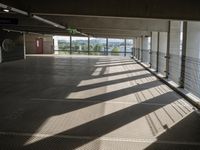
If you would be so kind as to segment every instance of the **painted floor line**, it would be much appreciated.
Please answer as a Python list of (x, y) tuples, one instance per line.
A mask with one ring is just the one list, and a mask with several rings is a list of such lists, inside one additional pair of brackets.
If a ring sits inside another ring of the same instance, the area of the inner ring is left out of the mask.
[[(153, 103), (148, 103), (148, 101), (146, 102), (144, 101), (139, 103), (137, 102), (119, 102), (109, 101), (111, 102), (107, 101), (107, 102), (102, 101), (82, 100), (69, 100), (65, 99), (67, 100), (63, 99), (47, 99), (43, 98), (45, 99), (41, 98), (33, 98), (30, 100), (37, 101), (42, 101), (57, 102), (64, 102), (68, 103), (66, 102), (81, 103), (97, 103), (112, 104), (127, 104), (131, 105), (136, 104), (151, 105), (158, 106), (164, 106), (167, 104)], [(190, 106), (186, 104), (181, 104), (183, 105), (179, 104), (175, 104), (178, 106), (183, 106), (191, 108)]]
[(87, 140), (99, 140), (103, 141), (120, 142), (126, 142), (143, 143), (154, 143), (167, 144), (184, 145), (193, 145), (200, 146), (200, 144), (199, 142), (195, 142), (177, 141), (173, 141), (157, 140), (156, 138), (148, 139), (130, 138), (119, 138), (107, 137), (103, 137), (97, 138), (99, 137), (85, 136), (80, 136), (62, 135), (58, 135), (42, 134), (38, 133), (34, 134), (30, 133), (26, 133), (10, 132), (0, 132), (0, 135), (5, 136), (15, 136), (30, 137), (47, 138), (51, 137), (56, 138), (74, 139)]

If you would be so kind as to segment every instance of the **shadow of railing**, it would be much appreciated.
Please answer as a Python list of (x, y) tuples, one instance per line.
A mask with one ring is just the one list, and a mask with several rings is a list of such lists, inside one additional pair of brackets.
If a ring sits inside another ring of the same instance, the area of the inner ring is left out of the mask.
[(185, 116), (177, 123), (173, 126), (169, 128), (166, 129), (166, 131), (157, 137), (157, 141), (149, 145), (145, 150), (153, 150), (157, 149), (168, 150), (173, 150), (171, 149), (178, 150), (199, 150), (200, 148), (200, 137), (199, 139), (200, 131), (200, 126), (199, 115), (194, 111), (192, 111)]
[[(44, 145), (48, 147), (54, 147), (55, 145), (59, 145), (59, 149), (60, 147), (62, 149), (67, 147), (68, 150), (75, 149), (97, 139), (102, 136), (111, 132), (119, 128), (140, 118), (143, 117), (148, 114), (155, 111), (160, 108), (177, 100), (177, 97), (173, 96), (172, 91), (150, 99), (144, 103), (143, 102), (126, 108), (121, 110), (91, 121), (81, 125), (73, 128), (67, 131), (62, 132), (55, 135), (51, 137), (46, 138), (31, 144), (24, 146), (24, 148), (34, 148), (41, 147)], [(160, 102), (161, 99), (165, 101), (165, 104), (161, 105), (151, 105), (151, 107), (145, 107), (148, 103), (152, 104)], [(71, 138), (67, 138), (65, 139), (59, 140), (59, 137), (64, 137), (71, 136)], [(81, 136), (81, 139), (77, 138)]]

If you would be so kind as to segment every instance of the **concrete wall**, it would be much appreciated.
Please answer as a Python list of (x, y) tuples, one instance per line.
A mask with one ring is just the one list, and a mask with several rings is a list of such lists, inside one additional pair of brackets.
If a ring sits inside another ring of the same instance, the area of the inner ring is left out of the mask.
[(160, 32), (159, 35), (159, 61), (158, 61), (159, 63), (158, 68), (158, 72), (159, 72), (164, 75), (166, 75), (166, 58), (165, 58), (167, 50), (167, 37), (168, 35), (167, 34), (169, 33), (165, 32)]
[(181, 41), (182, 24), (182, 22), (180, 21), (171, 21), (170, 24), (170, 41), (169, 45), (170, 47), (170, 51), (169, 68), (169, 78), (176, 82), (178, 85), (179, 83), (181, 71), (181, 52), (182, 50), (180, 46), (182, 44)]
[(53, 41), (53, 37), (51, 36), (47, 36), (36, 34), (26, 34), (25, 42), (26, 44), (26, 53), (29, 54), (37, 54), (36, 47), (36, 39), (38, 38), (42, 38), (43, 40), (43, 54), (53, 54), (54, 52)]
[(186, 59), (185, 78), (185, 89), (189, 90), (190, 91), (196, 95), (200, 97), (200, 23), (198, 22), (188, 22), (187, 29), (187, 33), (186, 52)]
[(1, 61), (3, 62), (15, 60), (22, 59), (24, 59), (24, 51), (23, 34), (21, 33), (13, 32), (9, 32), (0, 30), (0, 38), (1, 50), (0, 54), (1, 52)]
[(158, 32), (152, 32), (152, 42), (151, 57), (151, 67), (154, 69), (156, 69), (157, 63), (157, 53), (156, 55), (158, 48)]

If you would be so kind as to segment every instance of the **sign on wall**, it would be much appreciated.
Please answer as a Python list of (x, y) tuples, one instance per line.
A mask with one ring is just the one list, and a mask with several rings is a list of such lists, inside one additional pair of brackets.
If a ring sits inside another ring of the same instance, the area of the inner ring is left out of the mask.
[(0, 25), (18, 25), (18, 19), (14, 18), (1, 18), (0, 16)]
[(19, 33), (13, 32), (2, 31), (0, 30), (1, 37), (0, 38), (1, 54), (2, 62), (16, 60), (20, 59), (24, 59), (24, 49), (23, 34)]

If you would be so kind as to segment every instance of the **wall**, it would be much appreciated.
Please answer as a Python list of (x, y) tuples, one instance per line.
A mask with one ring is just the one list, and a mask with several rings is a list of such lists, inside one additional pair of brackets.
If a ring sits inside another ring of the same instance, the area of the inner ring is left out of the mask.
[(1, 48), (2, 62), (11, 61), (13, 60), (24, 59), (24, 50), (23, 35), (22, 33), (10, 32), (0, 30), (0, 38)]
[(36, 39), (38, 38), (42, 38), (43, 40), (43, 54), (52, 54), (54, 53), (53, 44), (53, 37), (51, 36), (46, 36), (38, 34), (26, 34), (25, 40), (26, 46), (26, 53), (29, 54), (37, 54), (36, 47)]

